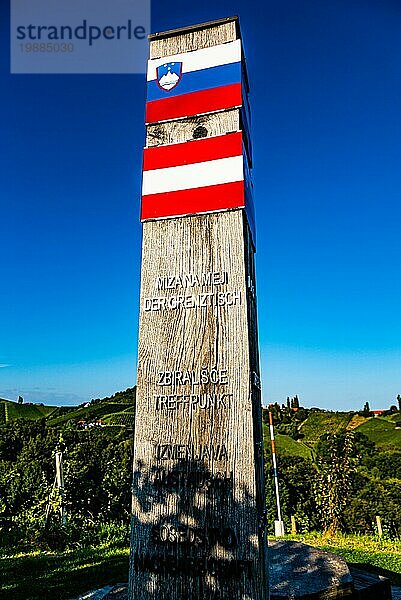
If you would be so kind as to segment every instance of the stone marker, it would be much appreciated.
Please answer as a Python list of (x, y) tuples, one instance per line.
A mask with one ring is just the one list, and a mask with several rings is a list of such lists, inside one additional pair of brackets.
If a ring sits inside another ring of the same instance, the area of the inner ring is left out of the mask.
[(143, 234), (136, 413), (135, 428), (129, 600), (179, 600), (198, 599), (265, 600), (268, 596), (263, 467), (263, 452), (254, 259), (255, 246), (251, 173), (252, 161), (249, 128), (248, 84), (237, 17), (151, 35), (146, 114), (147, 129), (143, 168), (142, 208)]
[(339, 598), (346, 597), (353, 598), (353, 581), (347, 565), (344, 559), (331, 553), (323, 551), (299, 542), (279, 540), (275, 541), (269, 540), (270, 570), (270, 600), (285, 600), (289, 599), (298, 600), (325, 600), (331, 598)]

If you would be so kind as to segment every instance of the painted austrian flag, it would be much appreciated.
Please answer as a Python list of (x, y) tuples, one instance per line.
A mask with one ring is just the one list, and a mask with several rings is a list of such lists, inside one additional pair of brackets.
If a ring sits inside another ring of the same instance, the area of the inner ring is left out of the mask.
[(142, 206), (141, 215), (142, 220), (203, 213), (245, 207), (244, 178), (244, 164), (242, 138), (242, 131), (229, 134), (169, 145), (145, 148), (143, 166)]
[(207, 113), (242, 106), (242, 84), (241, 44), (239, 39), (235, 41), (207, 48), (163, 58), (148, 60), (146, 119), (147, 124), (157, 122)]

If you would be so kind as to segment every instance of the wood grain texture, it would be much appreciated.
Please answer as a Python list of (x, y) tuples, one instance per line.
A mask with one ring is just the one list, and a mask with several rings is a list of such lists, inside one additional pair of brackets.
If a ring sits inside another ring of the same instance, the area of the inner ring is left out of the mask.
[(146, 147), (154, 146), (158, 145), (185, 142), (193, 139), (195, 129), (201, 126), (207, 129), (207, 137), (219, 135), (240, 130), (240, 113), (239, 109), (232, 109), (218, 113), (214, 113), (167, 122), (152, 124), (147, 126), (146, 141)]
[[(143, 229), (136, 419), (135, 424), (132, 524), (129, 600), (266, 600), (268, 595), (266, 552), (262, 433), (254, 258), (254, 249), (245, 213), (241, 209), (225, 212), (144, 222)], [(193, 139), (195, 128), (203, 126), (208, 137), (245, 129), (239, 108), (225, 111), (147, 126), (146, 146), (184, 142)], [(191, 51), (235, 40), (240, 36), (237, 19), (151, 37), (150, 58)]]
[(151, 59), (178, 54), (178, 53), (187, 52), (233, 41), (238, 38), (236, 22), (232, 21), (226, 23), (215, 25), (211, 25), (202, 29), (198, 29), (169, 37), (163, 37), (159, 39), (151, 39), (150, 44), (150, 57)]
[[(189, 598), (211, 599), (264, 600), (266, 596), (264, 537), (260, 526), (263, 515), (263, 489), (256, 490), (261, 486), (261, 443), (260, 392), (252, 383), (252, 367), (258, 370), (256, 354), (250, 350), (255, 344), (255, 321), (251, 325), (252, 303), (247, 283), (247, 266), (253, 258), (243, 211), (229, 212), (144, 223), (143, 244), (136, 417), (130, 598), (145, 600), (183, 600)], [(217, 306), (146, 311), (149, 298), (176, 298), (178, 294), (198, 296), (203, 293), (234, 293), (241, 299), (237, 303)], [(164, 371), (197, 372), (201, 369), (227, 371), (227, 384), (171, 385), (165, 390), (158, 385), (159, 373)], [(202, 409), (198, 405), (182, 406), (175, 410), (157, 410), (156, 396), (166, 394), (225, 394), (228, 399), (225, 406)], [(198, 285), (185, 289), (157, 290), (158, 277), (186, 274), (212, 273), (227, 273), (225, 284)], [(204, 457), (202, 461), (183, 458), (156, 460), (159, 445), (199, 447), (227, 447), (227, 457)], [(152, 542), (152, 533), (161, 527), (190, 528), (209, 539), (200, 543)], [(155, 486), (155, 481), (166, 468), (170, 472), (183, 473), (182, 483), (174, 489)], [(202, 575), (186, 575), (185, 568), (198, 570), (205, 561), (227, 571), (214, 576), (211, 567)], [(218, 532), (233, 531), (236, 541), (234, 547), (206, 533), (214, 530)], [(195, 471), (209, 483), (204, 487), (191, 489), (187, 484)], [(173, 560), (184, 568), (184, 573), (173, 574), (161, 565)], [(226, 482), (222, 489), (212, 488), (216, 477)], [(160, 575), (152, 571), (152, 561), (161, 569)], [(146, 567), (142, 564), (144, 555), (149, 559)]]

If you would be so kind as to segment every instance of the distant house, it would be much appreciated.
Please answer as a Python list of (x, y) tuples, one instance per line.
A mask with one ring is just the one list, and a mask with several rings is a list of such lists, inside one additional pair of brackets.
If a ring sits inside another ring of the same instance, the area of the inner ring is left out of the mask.
[(375, 417), (381, 416), (385, 411), (386, 410), (373, 410), (369, 412)]

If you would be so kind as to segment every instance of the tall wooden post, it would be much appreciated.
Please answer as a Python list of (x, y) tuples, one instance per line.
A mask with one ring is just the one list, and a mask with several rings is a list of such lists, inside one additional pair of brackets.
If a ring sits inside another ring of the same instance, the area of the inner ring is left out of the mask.
[(56, 469), (56, 486), (59, 491), (61, 499), (60, 514), (62, 527), (66, 525), (66, 519), (65, 498), (64, 481), (62, 452), (57, 451), (55, 455)]
[(268, 596), (266, 553), (261, 402), (257, 332), (251, 166), (252, 160), (249, 133), (248, 85), (238, 20), (234, 17), (150, 36), (150, 59), (148, 67), (147, 133), (144, 161), (142, 208), (143, 235), (136, 415), (135, 426), (132, 525), (129, 600), (177, 600), (200, 599), (265, 600)]

